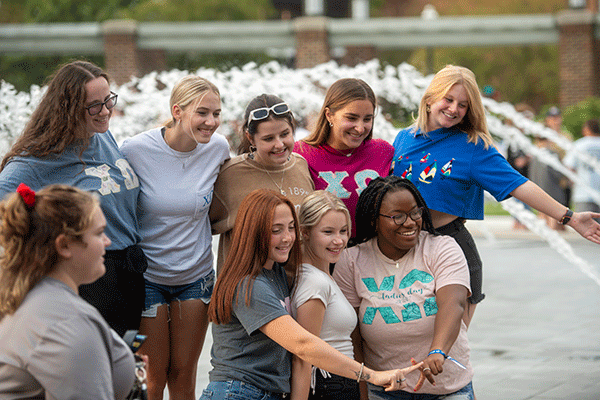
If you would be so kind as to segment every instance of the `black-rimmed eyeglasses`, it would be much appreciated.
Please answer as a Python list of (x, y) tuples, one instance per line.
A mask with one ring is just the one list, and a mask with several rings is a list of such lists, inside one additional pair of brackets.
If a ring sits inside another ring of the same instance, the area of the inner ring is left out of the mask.
[(390, 216), (382, 214), (378, 214), (381, 216), (386, 217), (392, 219), (395, 224), (397, 225), (401, 225), (405, 223), (408, 217), (412, 218), (410, 219), (414, 221), (415, 221), (419, 220), (422, 216), (423, 212), (423, 207), (420, 207), (413, 210), (407, 214), (405, 213), (401, 213), (396, 215)]
[(118, 95), (111, 91), (110, 97), (103, 102), (99, 102), (85, 107), (91, 117), (92, 116), (99, 114), (104, 106), (109, 110), (113, 108), (117, 103)]
[(287, 103), (283, 102), (285, 103), (280, 103), (276, 104), (271, 107), (265, 107), (259, 108), (252, 110), (249, 114), (248, 124), (254, 120), (259, 120), (266, 119), (272, 111), (276, 115), (281, 115), (291, 111)]

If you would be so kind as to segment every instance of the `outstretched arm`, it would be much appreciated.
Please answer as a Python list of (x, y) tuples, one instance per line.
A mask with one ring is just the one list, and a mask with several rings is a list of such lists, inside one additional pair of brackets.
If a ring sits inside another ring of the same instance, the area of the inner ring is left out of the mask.
[(385, 388), (386, 391), (397, 390), (405, 388), (404, 375), (418, 368), (420, 364), (400, 370), (376, 371), (364, 366), (339, 352), (318, 337), (305, 330), (290, 315), (283, 315), (269, 322), (260, 328), (263, 333), (290, 352), (308, 363), (337, 375), (368, 382)]
[[(527, 181), (511, 192), (511, 195), (539, 211), (559, 221), (565, 214), (568, 209), (550, 196), (537, 185), (531, 181)], [(600, 244), (600, 225), (593, 218), (600, 218), (600, 213), (586, 212), (575, 212), (567, 225), (573, 228), (583, 237), (595, 243)]]
[[(434, 331), (434, 336), (429, 350), (440, 350), (447, 355), (459, 334), (468, 294), (468, 289), (464, 286), (457, 284), (440, 287), (436, 292), (436, 300), (438, 307), (438, 311), (435, 318)], [(442, 372), (445, 359), (441, 354), (430, 354), (423, 361), (422, 375), (414, 389), (416, 391), (421, 388), (425, 378), (434, 383), (434, 376)]]

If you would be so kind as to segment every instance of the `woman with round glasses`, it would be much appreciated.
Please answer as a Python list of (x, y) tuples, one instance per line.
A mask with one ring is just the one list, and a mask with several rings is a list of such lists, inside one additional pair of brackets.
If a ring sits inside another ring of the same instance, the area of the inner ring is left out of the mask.
[(22, 134), (5, 156), (0, 167), (0, 197), (13, 192), (22, 181), (35, 191), (51, 183), (66, 184), (99, 194), (101, 208), (107, 219), (107, 235), (111, 241), (105, 256), (106, 274), (95, 282), (80, 286), (80, 295), (97, 308), (112, 328), (122, 336), (128, 329), (138, 329), (144, 300), (144, 285), (142, 273), (147, 267), (145, 255), (138, 245), (141, 239), (137, 231), (136, 206), (140, 190), (137, 176), (119, 150), (116, 142), (109, 130), (109, 122), (117, 101), (117, 95), (111, 92), (107, 75), (96, 65), (83, 61), (76, 61), (64, 65), (54, 74), (40, 103), (34, 111)]
[[(316, 190), (326, 190), (338, 196), (346, 205), (354, 222), (356, 206), (360, 192), (364, 189), (370, 180), (376, 177), (389, 175), (394, 151), (393, 146), (382, 139), (373, 139), (373, 123), (377, 104), (374, 92), (367, 83), (360, 79), (346, 78), (334, 82), (327, 92), (315, 126), (311, 134), (296, 144), (294, 151), (303, 156), (307, 161)], [(356, 236), (355, 224), (352, 223), (351, 239)]]
[(258, 188), (265, 188), (274, 190), (291, 200), (297, 209), (304, 198), (314, 190), (314, 185), (309, 173), (306, 160), (297, 154), (292, 153), (294, 146), (295, 119), (287, 103), (277, 96), (270, 94), (261, 94), (251, 100), (247, 106), (243, 117), (244, 123), (241, 128), (241, 143), (238, 149), (238, 155), (225, 163), (222, 167), (216, 182), (210, 213), (213, 234), (221, 234), (219, 244), (217, 266), (219, 270), (230, 248), (231, 234), (239, 206), (246, 195)]
[(467, 336), (467, 327), (462, 319), (470, 289), (468, 266), (464, 254), (454, 239), (448, 236), (438, 236), (434, 230), (429, 209), (415, 186), (408, 180), (395, 176), (374, 179), (360, 195), (357, 206), (357, 245), (344, 251), (334, 270), (333, 277), (349, 302), (355, 309), (359, 319), (358, 335), (353, 335), (355, 352), (364, 357), (364, 365), (379, 371), (398, 365), (405, 365), (413, 359), (423, 362), (421, 377), (407, 375), (408, 387), (397, 392), (385, 392), (376, 386), (368, 384), (369, 399), (428, 399), (473, 399), (472, 379), (473, 370), (469, 360), (470, 351)]

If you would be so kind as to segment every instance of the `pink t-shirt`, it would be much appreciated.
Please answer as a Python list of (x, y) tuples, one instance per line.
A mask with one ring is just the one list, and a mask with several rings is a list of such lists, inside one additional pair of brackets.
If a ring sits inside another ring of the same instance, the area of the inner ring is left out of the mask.
[(349, 210), (353, 222), (352, 227), (352, 237), (355, 237), (355, 211), (359, 195), (372, 179), (380, 176), (384, 177), (389, 175), (394, 151), (393, 145), (381, 139), (366, 140), (356, 149), (350, 153), (338, 151), (326, 144), (315, 147), (308, 145), (301, 141), (296, 142), (294, 152), (301, 154), (307, 161), (310, 173), (315, 185), (315, 190), (326, 190), (334, 194), (342, 200)]
[[(352, 306), (359, 307), (359, 319), (365, 362), (368, 367), (381, 370), (411, 366), (411, 356), (420, 361), (427, 356), (433, 339), (435, 317), (438, 310), (435, 295), (437, 289), (450, 284), (457, 284), (470, 288), (468, 267), (463, 252), (451, 236), (434, 236), (422, 230), (417, 245), (396, 262), (385, 257), (378, 248), (376, 238), (346, 250), (336, 264), (333, 277)], [(426, 381), (419, 393), (446, 394), (454, 392), (464, 387), (472, 380), (473, 370), (469, 360), (470, 352), (465, 324), (461, 321), (460, 332), (451, 349), (447, 354), (466, 366), (466, 371), (447, 360), (444, 364), (444, 371), (435, 377), (436, 387)], [(418, 372), (407, 375), (408, 392), (412, 391), (419, 377)]]

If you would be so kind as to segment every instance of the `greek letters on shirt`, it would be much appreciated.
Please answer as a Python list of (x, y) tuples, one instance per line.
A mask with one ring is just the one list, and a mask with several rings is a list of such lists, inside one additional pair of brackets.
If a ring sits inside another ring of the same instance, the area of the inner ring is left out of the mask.
[(372, 324), (377, 314), (380, 314), (383, 321), (387, 324), (406, 322), (436, 315), (438, 309), (435, 297), (424, 297), (432, 291), (424, 286), (434, 280), (433, 276), (426, 272), (417, 269), (413, 269), (403, 277), (401, 281), (397, 284), (395, 275), (384, 277), (378, 285), (374, 278), (363, 278), (362, 282), (371, 294), (371, 298), (373, 302), (383, 302), (387, 304), (396, 303), (394, 306), (387, 306), (377, 307), (367, 306), (363, 315), (362, 323), (368, 325)]
[[(101, 181), (101, 185), (98, 191), (102, 196), (120, 192), (121, 186), (111, 177), (110, 173), (111, 167), (105, 163), (97, 167), (89, 167), (85, 169), (85, 175), (92, 176), (99, 178)], [(130, 190), (139, 186), (139, 181), (137, 176), (128, 162), (124, 159), (117, 159), (115, 165), (118, 167), (123, 178), (126, 189)]]
[[(346, 178), (349, 177), (349, 173), (345, 171), (339, 171), (335, 172), (331, 171), (323, 171), (319, 173), (319, 177), (324, 180), (327, 184), (326, 190), (334, 194), (341, 199), (346, 199), (351, 196), (351, 192), (346, 189), (341, 182)], [(357, 186), (356, 192), (358, 196), (367, 186), (370, 180), (377, 178), (380, 175), (375, 171), (371, 169), (367, 169), (358, 172), (354, 175), (354, 179)]]

